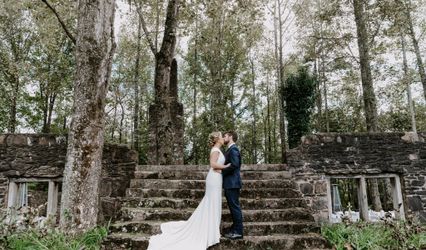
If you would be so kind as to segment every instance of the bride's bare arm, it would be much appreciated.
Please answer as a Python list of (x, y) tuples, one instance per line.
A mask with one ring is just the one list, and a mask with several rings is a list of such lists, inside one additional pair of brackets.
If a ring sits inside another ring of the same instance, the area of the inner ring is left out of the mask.
[(225, 169), (223, 168), (229, 167), (230, 164), (227, 165), (219, 164), (217, 161), (219, 157), (219, 152), (212, 152), (210, 155), (210, 165), (213, 169), (218, 170)]

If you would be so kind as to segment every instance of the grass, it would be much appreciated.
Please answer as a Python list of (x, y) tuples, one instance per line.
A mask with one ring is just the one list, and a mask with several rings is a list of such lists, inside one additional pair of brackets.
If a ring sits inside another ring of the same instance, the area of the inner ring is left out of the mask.
[(20, 233), (13, 234), (7, 237), (4, 237), (0, 245), (0, 249), (3, 245), (6, 249), (21, 250), (48, 250), (52, 249), (59, 250), (95, 250), (100, 249), (101, 241), (107, 236), (108, 230), (106, 227), (97, 227), (83, 234), (74, 236), (67, 235), (57, 230), (42, 231), (33, 229), (29, 229)]
[(59, 230), (56, 224), (56, 216), (50, 216), (47, 219), (39, 215), (41, 207), (47, 205), (45, 204), (37, 208), (23, 207), (16, 209), (14, 208), (0, 209), (0, 249), (23, 250), (96, 250), (101, 248), (102, 241), (106, 238), (108, 233), (109, 223), (105, 226), (99, 226), (80, 234), (72, 233), (65, 233)]
[(384, 249), (388, 250), (395, 249), (401, 250), (422, 249), (426, 249), (426, 228), (423, 226), (413, 224), (409, 222), (395, 221), (396, 222), (376, 223), (369, 223), (361, 222), (345, 224), (344, 223), (328, 225), (324, 225), (321, 230), (322, 235), (338, 250), (349, 250), (353, 249), (362, 250), (367, 250), (372, 249), (376, 250)]

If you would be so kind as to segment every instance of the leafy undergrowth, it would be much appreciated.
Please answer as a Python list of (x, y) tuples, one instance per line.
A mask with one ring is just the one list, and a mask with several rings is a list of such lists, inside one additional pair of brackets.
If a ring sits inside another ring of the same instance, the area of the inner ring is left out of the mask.
[(48, 250), (52, 249), (57, 250), (91, 250), (100, 249), (102, 241), (108, 235), (108, 227), (97, 227), (81, 234), (66, 234), (60, 231), (57, 226), (55, 217), (47, 217), (40, 216), (40, 208), (22, 207), (18, 209), (10, 208), (0, 210), (0, 249), (23, 250)]
[(44, 250), (48, 249), (63, 250), (91, 250), (100, 249), (101, 242), (107, 235), (108, 230), (104, 227), (98, 227), (100, 228), (95, 228), (83, 234), (74, 236), (67, 235), (55, 229), (49, 230), (45, 230), (31, 229), (15, 234), (3, 238), (0, 244), (0, 248), (19, 250)]
[(374, 223), (359, 222), (353, 223), (343, 223), (328, 225), (324, 225), (321, 230), (323, 236), (334, 246), (336, 250), (347, 250), (358, 249), (356, 250), (384, 249), (388, 250), (393, 249), (403, 250), (426, 249), (426, 226), (415, 223), (411, 221), (395, 221), (389, 220), (384, 222)]

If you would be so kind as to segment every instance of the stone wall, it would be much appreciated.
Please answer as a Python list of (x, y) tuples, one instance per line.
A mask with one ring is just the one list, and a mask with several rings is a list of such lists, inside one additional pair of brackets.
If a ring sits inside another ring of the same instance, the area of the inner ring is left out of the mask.
[[(67, 141), (65, 136), (61, 136), (48, 134), (2, 134), (0, 137), (0, 200), (2, 205), (6, 206), (7, 201), (6, 197), (9, 178), (58, 178), (62, 177), (65, 161)], [(102, 179), (100, 193), (100, 197), (102, 202), (101, 219), (106, 220), (114, 216), (119, 209), (119, 199), (124, 196), (131, 179), (134, 178), (134, 172), (137, 160), (137, 153), (126, 146), (122, 145), (117, 145), (108, 144), (104, 145)]]
[[(293, 177), (307, 201), (315, 212), (315, 218), (319, 221), (328, 219), (328, 201), (327, 178), (345, 175), (398, 174), (401, 179), (405, 209), (406, 213), (411, 213), (425, 219), (426, 197), (426, 152), (425, 133), (420, 134), (420, 140), (415, 142), (411, 134), (397, 133), (361, 133), (357, 134), (317, 134), (304, 137), (300, 146), (290, 151), (288, 155), (288, 165)], [(6, 197), (9, 178), (61, 178), (65, 162), (66, 146), (66, 137), (44, 134), (2, 134), (0, 138), (0, 202), (6, 206)], [(108, 220), (115, 217), (120, 209), (121, 197), (125, 197), (125, 191), (134, 175), (137, 158), (136, 151), (129, 150), (126, 146), (114, 145), (105, 145), (104, 149), (102, 181), (100, 194), (102, 203), (101, 218)]]
[(405, 212), (418, 216), (422, 220), (426, 220), (426, 187), (425, 183), (426, 171), (426, 133), (419, 133), (419, 140), (415, 142), (413, 135), (409, 133), (362, 133), (340, 134), (328, 133), (330, 134), (316, 134), (303, 137), (302, 142), (298, 147), (290, 151), (288, 155), (288, 163), (290, 170), (300, 189), (315, 212), (315, 216), (318, 221), (327, 220), (328, 216), (327, 177), (351, 175), (396, 174), (400, 177), (405, 208)]

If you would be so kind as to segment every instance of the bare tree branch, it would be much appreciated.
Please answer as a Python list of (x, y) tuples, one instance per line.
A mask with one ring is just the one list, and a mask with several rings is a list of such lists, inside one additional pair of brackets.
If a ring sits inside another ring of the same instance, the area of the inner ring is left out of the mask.
[(67, 35), (72, 41), (75, 46), (76, 43), (76, 39), (74, 37), (67, 28), (65, 24), (62, 20), (54, 7), (47, 2), (47, 0), (40, 0), (45, 3), (49, 9), (51, 9), (53, 13), (54, 13), (62, 27)]
[(147, 28), (147, 26), (142, 14), (140, 6), (138, 5), (136, 9), (142, 26), (142, 28), (145, 34), (145, 36), (152, 52), (156, 57), (157, 51), (156, 47), (154, 44), (152, 40), (149, 35), (150, 33)]
[(369, 46), (373, 46), (373, 45), (375, 41), (375, 39), (378, 35), (381, 30), (382, 24), (384, 20), (384, 16), (383, 16), (380, 21), (376, 22), (377, 26), (371, 37), (371, 38), (369, 42)]

